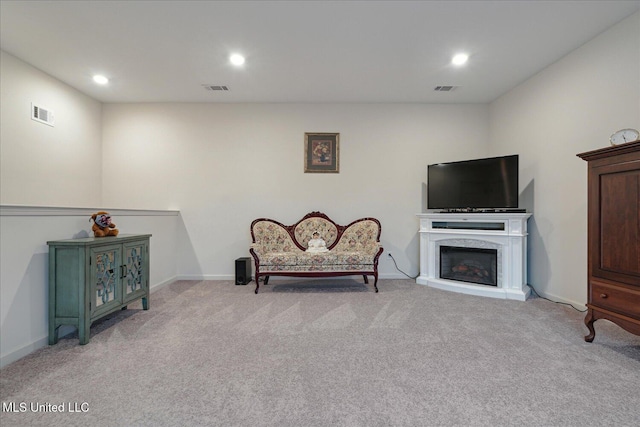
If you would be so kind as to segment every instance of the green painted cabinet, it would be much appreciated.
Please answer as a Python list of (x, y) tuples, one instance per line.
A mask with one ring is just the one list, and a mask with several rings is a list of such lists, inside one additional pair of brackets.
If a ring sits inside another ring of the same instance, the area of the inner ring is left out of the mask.
[(91, 324), (96, 320), (115, 311), (126, 308), (127, 304), (141, 298), (144, 311), (149, 309), (149, 239), (151, 235), (121, 235), (115, 237), (87, 238), (52, 241), (46, 242), (49, 246), (49, 344), (52, 345), (58, 342), (58, 330), (61, 325), (71, 325), (78, 328), (79, 342), (83, 345), (89, 342)]

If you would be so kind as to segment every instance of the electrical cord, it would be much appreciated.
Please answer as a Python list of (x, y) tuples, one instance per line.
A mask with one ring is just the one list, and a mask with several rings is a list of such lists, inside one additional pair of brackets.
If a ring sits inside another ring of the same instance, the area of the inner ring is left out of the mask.
[(566, 305), (571, 307), (575, 310), (582, 313), (586, 312), (588, 310), (581, 310), (572, 305), (573, 304), (557, 301), (555, 301), (545, 297), (541, 296), (535, 289), (532, 285), (527, 285), (530, 287), (537, 297), (557, 304)]
[(390, 252), (387, 256), (391, 258), (394, 264), (396, 269), (403, 274), (409, 278), (415, 280), (418, 276), (413, 277), (409, 275), (402, 270), (398, 267), (396, 261), (392, 255)]

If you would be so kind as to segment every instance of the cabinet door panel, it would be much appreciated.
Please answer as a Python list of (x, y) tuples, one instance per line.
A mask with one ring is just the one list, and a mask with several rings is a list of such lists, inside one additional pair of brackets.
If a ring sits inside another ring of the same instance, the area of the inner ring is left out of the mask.
[(148, 247), (146, 242), (142, 241), (124, 245), (124, 274), (123, 281), (124, 297), (125, 301), (135, 298), (139, 295), (146, 292), (148, 280), (147, 265)]
[(633, 275), (640, 275), (640, 171), (629, 171), (617, 173), (601, 174), (600, 227), (600, 267), (604, 270), (613, 271)]
[(107, 246), (91, 249), (91, 272), (93, 279), (94, 287), (91, 294), (92, 302), (92, 313), (98, 313), (109, 310), (111, 307), (119, 305), (122, 301), (121, 289), (122, 261), (122, 251), (121, 246)]
[(594, 168), (593, 174), (596, 191), (589, 197), (593, 216), (590, 228), (590, 238), (592, 275), (634, 285), (640, 285), (640, 171), (631, 168), (639, 162), (629, 162), (619, 165), (607, 165), (602, 167)]

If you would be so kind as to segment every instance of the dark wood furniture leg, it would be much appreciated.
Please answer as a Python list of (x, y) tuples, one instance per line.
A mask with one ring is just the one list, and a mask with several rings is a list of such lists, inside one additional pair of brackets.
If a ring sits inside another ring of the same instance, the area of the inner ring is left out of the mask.
[[(256, 285), (255, 294), (258, 294), (259, 284), (259, 278), (256, 274), (255, 282), (256, 280)], [(269, 277), (271, 276), (264, 276), (264, 285), (267, 285), (269, 280)]]
[(366, 284), (367, 284), (369, 283), (367, 275), (363, 275), (365, 285)]
[(594, 322), (596, 320), (593, 315), (593, 311), (590, 309), (588, 309), (588, 312), (584, 320), (586, 327), (590, 330), (590, 334), (584, 337), (585, 341), (587, 342), (591, 342), (594, 340), (595, 336)]

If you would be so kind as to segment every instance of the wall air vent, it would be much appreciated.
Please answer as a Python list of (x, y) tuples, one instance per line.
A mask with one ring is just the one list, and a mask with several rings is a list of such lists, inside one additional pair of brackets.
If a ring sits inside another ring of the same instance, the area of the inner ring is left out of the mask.
[(447, 85), (445, 86), (436, 86), (434, 89), (434, 91), (445, 92), (449, 92), (454, 90), (460, 86), (455, 86)]
[(50, 109), (40, 106), (38, 106), (32, 103), (31, 106), (31, 119), (47, 125), (54, 127), (55, 119), (54, 113)]
[(206, 90), (211, 91), (229, 91), (229, 90), (228, 86), (220, 85), (202, 85)]

